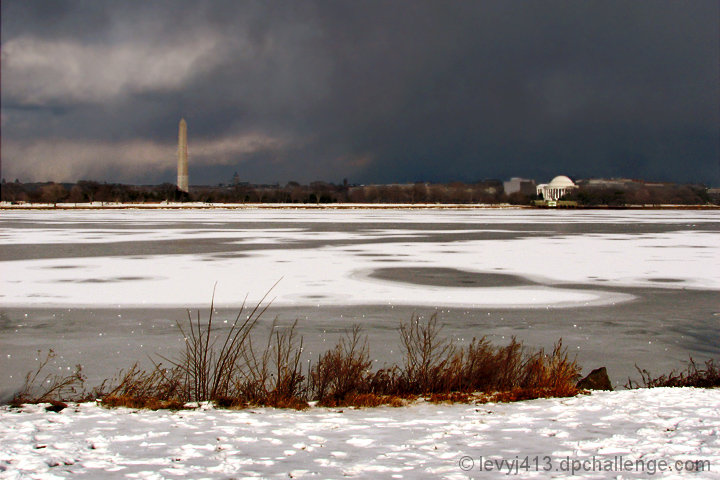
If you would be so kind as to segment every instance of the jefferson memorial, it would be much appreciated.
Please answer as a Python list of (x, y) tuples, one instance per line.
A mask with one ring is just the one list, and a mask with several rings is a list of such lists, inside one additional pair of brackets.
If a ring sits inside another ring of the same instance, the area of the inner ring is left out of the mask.
[(562, 175), (553, 178), (549, 184), (541, 184), (536, 187), (537, 195), (542, 195), (543, 199), (547, 201), (556, 201), (577, 187), (569, 177)]

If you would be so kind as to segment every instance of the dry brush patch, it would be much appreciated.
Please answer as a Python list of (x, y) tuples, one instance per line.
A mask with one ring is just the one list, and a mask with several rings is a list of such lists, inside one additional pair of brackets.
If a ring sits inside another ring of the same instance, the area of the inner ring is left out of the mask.
[(241, 363), (245, 358), (250, 333), (270, 304), (261, 305), (269, 293), (245, 316), (247, 306), (243, 303), (224, 338), (215, 331), (213, 323), (215, 313), (214, 304), (214, 293), (210, 307), (207, 325), (203, 327), (199, 310), (194, 321), (189, 310), (187, 326), (178, 321), (177, 326), (184, 340), (185, 347), (178, 360), (167, 359), (175, 371), (179, 371), (183, 378), (182, 396), (185, 401), (209, 401), (219, 398), (237, 396), (237, 378), (240, 374)]
[(250, 404), (276, 407), (281, 408), (295, 408), (300, 409), (307, 408), (307, 385), (301, 362), (303, 346), (302, 338), (298, 338), (296, 334), (297, 320), (291, 327), (283, 329), (279, 328), (276, 322), (273, 322), (264, 350), (258, 351), (254, 348), (252, 338), (248, 338), (247, 343), (243, 345), (242, 354), (246, 368), (240, 370), (238, 378), (234, 379), (236, 395), (244, 401)]
[(705, 362), (704, 367), (699, 367), (697, 363), (691, 358), (690, 358), (687, 366), (684, 371), (678, 371), (674, 370), (669, 373), (655, 377), (647, 370), (636, 367), (641, 377), (639, 382), (629, 379), (625, 386), (627, 389), (642, 388), (667, 387), (688, 387), (711, 388), (720, 387), (720, 368), (715, 365), (714, 360), (711, 359)]
[(48, 364), (57, 356), (51, 348), (43, 358), (42, 351), (38, 351), (38, 367), (33, 371), (27, 372), (23, 386), (17, 391), (9, 402), (13, 407), (26, 403), (61, 403), (65, 401), (81, 401), (86, 399), (84, 384), (86, 379), (82, 372), (82, 366), (78, 364), (70, 375), (45, 374)]
[[(15, 398), (15, 404), (55, 400), (73, 401), (96, 399), (104, 406), (159, 409), (178, 409), (197, 402), (212, 402), (221, 408), (243, 408), (251, 406), (303, 409), (313, 400), (318, 406), (337, 407), (347, 406), (368, 407), (382, 405), (401, 406), (421, 398), (434, 402), (508, 401), (542, 397), (576, 395), (580, 368), (559, 341), (551, 352), (529, 349), (514, 338), (506, 346), (495, 346), (485, 337), (474, 339), (467, 345), (456, 345), (442, 335), (442, 327), (435, 313), (426, 320), (415, 315), (398, 326), (400, 342), (404, 355), (400, 364), (373, 370), (367, 340), (358, 325), (350, 329), (334, 347), (319, 356), (316, 362), (305, 367), (302, 362), (303, 340), (296, 334), (296, 324), (283, 328), (273, 322), (266, 341), (259, 344), (251, 334), (270, 304), (263, 305), (264, 299), (252, 309), (242, 308), (224, 333), (217, 326), (213, 302), (206, 323), (198, 313), (194, 318), (189, 312), (187, 322), (177, 325), (185, 345), (175, 358), (160, 357), (165, 363), (153, 362), (153, 368), (147, 371), (135, 365), (88, 392), (82, 388), (84, 380), (79, 366), (74, 375), (41, 377), (41, 372), (52, 357), (48, 357), (34, 374), (28, 374), (26, 386)], [(38, 378), (42, 378), (42, 388), (38, 388)]]

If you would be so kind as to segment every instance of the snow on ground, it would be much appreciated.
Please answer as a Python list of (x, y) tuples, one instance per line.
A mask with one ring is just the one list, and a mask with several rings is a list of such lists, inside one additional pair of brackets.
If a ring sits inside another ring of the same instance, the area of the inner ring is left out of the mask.
[[(692, 211), (566, 212), (514, 210), (463, 210), (441, 211), (374, 210), (333, 211), (283, 210), (157, 211), (123, 210), (119, 211), (3, 212), (2, 219), (7, 222), (29, 222), (35, 226), (9, 226), (0, 233), (0, 245), (48, 244), (129, 242), (138, 244), (138, 255), (39, 259), (0, 262), (0, 304), (7, 306), (122, 305), (206, 306), (217, 281), (217, 305), (237, 306), (248, 292), (252, 304), (282, 278), (272, 294), (276, 306), (309, 305), (356, 305), (360, 304), (524, 308), (565, 307), (614, 304), (634, 298), (630, 295), (593, 289), (593, 285), (720, 289), (720, 255), (716, 232), (694, 228), (700, 224), (719, 221), (717, 212)], [(368, 274), (378, 267), (442, 267), (481, 273), (506, 273), (528, 277), (545, 285), (496, 287), (420, 286), (407, 282), (391, 282), (370, 278)], [(671, 231), (644, 233), (555, 234), (516, 238), (463, 240), (451, 237), (473, 231), (499, 233), (509, 224), (528, 226), (556, 223), (656, 224), (675, 225)], [(173, 254), (172, 242), (186, 239), (211, 240), (238, 246), (238, 255), (193, 253)], [(167, 254), (142, 255), (142, 242), (167, 242)], [(561, 288), (563, 282), (588, 284), (585, 290)], [(246, 228), (256, 222), (272, 222), (272, 226), (262, 229)], [(352, 229), (343, 226), (360, 223), (373, 224), (372, 228)], [(423, 239), (428, 235), (448, 235), (448, 241)], [(434, 229), (435, 224), (457, 225), (457, 229)], [(318, 231), (314, 224), (335, 224)]]
[[(235, 411), (207, 409), (176, 412), (160, 411), (108, 410), (90, 403), (71, 406), (60, 413), (45, 412), (42, 406), (26, 406), (20, 411), (0, 408), (0, 478), (58, 479), (63, 478), (342, 478), (596, 478), (720, 478), (720, 389), (662, 389), (605, 392), (565, 399), (545, 399), (508, 404), (464, 405), (437, 405), (422, 403), (400, 408), (342, 409), (313, 408), (302, 412), (263, 408)], [(703, 469), (690, 475), (687, 468)]]

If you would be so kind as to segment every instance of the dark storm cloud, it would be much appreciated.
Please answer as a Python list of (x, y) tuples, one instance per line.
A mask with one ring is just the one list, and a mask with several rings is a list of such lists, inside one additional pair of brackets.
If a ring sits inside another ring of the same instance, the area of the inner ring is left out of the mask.
[(336, 1), (279, 2), (165, 1), (124, 2), (70, 1), (54, 2), (2, 2), (3, 79), (2, 90), (4, 177), (75, 179), (79, 177), (131, 181), (172, 180), (176, 124), (181, 114), (188, 119), (193, 182), (227, 181), (234, 170), (249, 181), (315, 180), (374, 182), (500, 178), (518, 174), (545, 180), (560, 172), (575, 176), (628, 176), (652, 179), (717, 183), (719, 179), (718, 5), (715, 1), (600, 2)]

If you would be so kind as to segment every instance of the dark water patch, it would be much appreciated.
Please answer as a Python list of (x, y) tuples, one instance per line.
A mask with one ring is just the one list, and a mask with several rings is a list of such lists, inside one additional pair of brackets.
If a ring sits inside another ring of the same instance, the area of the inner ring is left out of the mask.
[(674, 249), (678, 248), (701, 249), (709, 249), (716, 248), (711, 246), (703, 245), (651, 245), (647, 247), (649, 248), (664, 249), (669, 248)]
[(81, 266), (77, 265), (59, 265), (55, 266), (50, 266), (44, 267), (42, 268), (54, 270), (57, 269), (73, 269), (82, 268)]
[(212, 257), (218, 259), (224, 259), (243, 258), (250, 256), (247, 254), (236, 252), (229, 252), (227, 253), (222, 253), (213, 255)]
[[(224, 238), (173, 238), (165, 240), (125, 241), (101, 243), (33, 244), (4, 245), (0, 252), (0, 261), (36, 259), (135, 256), (205, 254), (259, 250), (306, 249), (320, 248), (325, 246), (348, 247), (345, 251), (354, 252), (353, 246), (406, 243), (408, 238), (401, 236), (390, 238), (375, 238), (378, 223), (323, 223), (296, 221), (291, 225), (311, 232), (360, 233), (359, 239), (324, 239), (321, 235), (311, 240), (289, 240), (285, 242), (262, 244), (238, 244), (235, 235)], [(601, 234), (622, 234), (631, 239), (640, 234), (664, 233), (689, 229), (686, 225), (655, 223), (562, 223), (532, 224), (530, 231), (527, 223), (518, 222), (513, 224), (502, 224), (503, 231), (487, 231), (488, 224), (452, 223), (448, 224), (408, 223), (392, 226), (398, 230), (411, 230), (413, 244), (424, 243), (446, 243), (451, 251), (452, 241), (513, 240), (523, 238)], [(212, 228), (212, 232), (239, 229), (271, 230), (288, 228), (289, 222), (237, 222), (227, 221), (222, 229)], [(151, 222), (122, 226), (141, 230), (170, 228), (176, 229), (188, 224), (196, 232), (198, 225), (194, 220), (180, 218), (168, 224)], [(102, 222), (86, 224), (82, 223), (62, 224), (52, 227), (64, 230), (71, 228), (109, 228)], [(692, 228), (696, 231), (720, 231), (720, 222), (707, 222)], [(38, 228), (38, 222), (28, 221), (22, 224), (27, 228)], [(0, 218), (0, 225), (12, 227), (13, 222), (4, 222)], [(368, 234), (366, 239), (361, 234)]]
[(79, 279), (61, 279), (52, 282), (55, 283), (100, 283), (112, 283), (132, 281), (153, 280), (161, 280), (163, 277), (139, 276), (121, 276), (119, 277), (93, 278)]
[(648, 280), (652, 282), (665, 283), (682, 283), (685, 281), (681, 279), (671, 278), (649, 278)]
[(516, 275), (484, 272), (482, 273), (465, 271), (451, 268), (419, 267), (408, 267), (404, 268), (379, 268), (370, 273), (368, 277), (418, 285), (457, 287), (508, 287), (537, 285), (539, 284), (524, 277)]
[[(157, 241), (145, 241), (111, 242), (99, 244), (68, 243), (64, 244), (49, 244), (7, 245), (0, 249), (0, 261), (52, 259), (57, 258), (81, 258), (112, 257), (145, 258), (156, 255), (187, 255), (191, 254), (204, 255), (220, 253), (238, 254), (243, 251), (290, 248), (289, 244), (262, 244), (242, 245), (232, 244), (236, 239), (232, 238), (224, 239), (214, 238), (210, 239), (177, 239)], [(308, 248), (314, 244), (307, 243)], [(291, 248), (301, 248), (295, 245)]]

